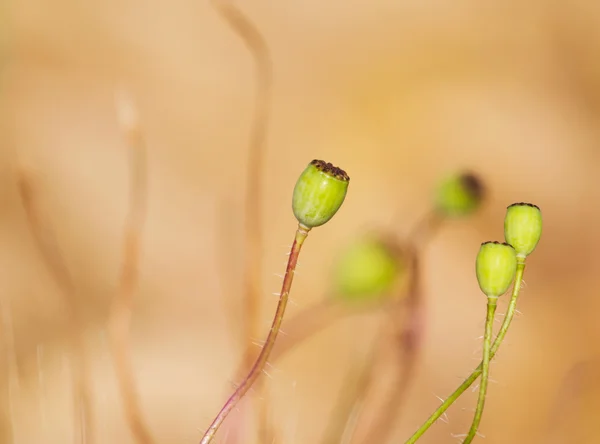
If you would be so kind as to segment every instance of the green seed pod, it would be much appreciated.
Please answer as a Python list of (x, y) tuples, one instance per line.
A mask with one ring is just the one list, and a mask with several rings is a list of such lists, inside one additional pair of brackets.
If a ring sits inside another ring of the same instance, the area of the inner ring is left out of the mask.
[(400, 279), (405, 275), (406, 267), (401, 250), (378, 236), (369, 235), (355, 241), (342, 252), (334, 268), (334, 283), (336, 296), (349, 302), (376, 302), (386, 297), (393, 296), (393, 290)]
[(481, 245), (476, 261), (476, 273), (479, 285), (483, 293), (489, 297), (497, 297), (503, 295), (509, 288), (515, 277), (517, 264), (516, 253), (513, 247), (507, 243), (491, 242), (486, 242)]
[(476, 210), (480, 205), (485, 195), (485, 190), (482, 181), (475, 175), (471, 173), (461, 173), (449, 177), (442, 181), (437, 190), (435, 204), (438, 211), (447, 216), (453, 217), (464, 216), (469, 214)]
[(516, 203), (507, 207), (507, 210), (504, 224), (505, 238), (506, 242), (514, 247), (519, 258), (523, 259), (530, 254), (536, 247), (540, 239), (542, 232), (542, 218), (540, 209), (535, 205), (527, 203)]
[(313, 160), (300, 176), (295, 186), (293, 194), (292, 207), (295, 216), (300, 224), (310, 229), (325, 224), (335, 215), (345, 199), (350, 178), (343, 170), (321, 160)]

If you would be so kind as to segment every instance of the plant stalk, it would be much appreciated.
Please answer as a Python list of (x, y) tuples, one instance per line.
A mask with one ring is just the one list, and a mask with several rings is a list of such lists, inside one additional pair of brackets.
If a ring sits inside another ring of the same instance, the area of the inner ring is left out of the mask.
[[(481, 363), (464, 382), (444, 401), (409, 439), (404, 444), (412, 444), (416, 442), (447, 410), (473, 383), (481, 374), (484, 366)], [(520, 260), (517, 265), (515, 280), (512, 294), (503, 323), (495, 340), (490, 349), (490, 360), (494, 357), (502, 342), (509, 328), (515, 312), (524, 272), (525, 268), (525, 264), (524, 260)]]
[(131, 358), (130, 330), (133, 311), (134, 298), (139, 286), (139, 266), (141, 250), (141, 234), (146, 218), (147, 192), (147, 155), (145, 142), (134, 104), (125, 92), (117, 97), (117, 107), (118, 119), (127, 140), (130, 168), (129, 205), (122, 243), (122, 261), (117, 292), (112, 300), (107, 322), (107, 333), (118, 385), (127, 425), (137, 444), (151, 444), (155, 442), (143, 414)]
[(421, 348), (425, 324), (423, 295), (421, 289), (421, 279), (419, 254), (416, 250), (412, 252), (412, 275), (406, 302), (406, 314), (403, 319), (396, 315), (391, 318), (393, 323), (401, 323), (392, 334), (397, 355), (397, 372), (393, 386), (390, 390), (381, 409), (374, 422), (370, 427), (363, 443), (380, 442), (386, 442), (389, 435), (393, 430), (393, 425), (398, 419), (398, 413), (406, 397), (414, 376), (419, 353)]
[(244, 43), (254, 59), (256, 75), (256, 99), (248, 149), (247, 182), (245, 202), (245, 237), (246, 257), (244, 267), (244, 286), (245, 290), (244, 305), (245, 320), (242, 330), (242, 343), (245, 350), (244, 363), (249, 366), (253, 360), (253, 349), (248, 346), (248, 342), (258, 333), (260, 324), (259, 310), (262, 284), (261, 280), (262, 272), (260, 253), (263, 238), (262, 233), (262, 182), (264, 163), (264, 156), (270, 109), (270, 96), (272, 80), (272, 65), (270, 53), (265, 39), (255, 24), (231, 2), (226, 0), (213, 0), (214, 7)]
[(488, 297), (487, 310), (483, 347), (482, 372), (481, 381), (479, 391), (478, 399), (473, 421), (469, 431), (463, 443), (468, 444), (472, 442), (477, 432), (482, 416), (485, 403), (489, 374), (491, 340), (493, 335), (493, 327), (494, 317), (497, 305), (497, 297)]
[(93, 444), (95, 440), (94, 435), (92, 396), (88, 365), (88, 359), (83, 336), (84, 332), (84, 321), (77, 303), (77, 291), (71, 274), (59, 247), (55, 234), (50, 223), (44, 220), (37, 201), (37, 191), (29, 175), (21, 170), (18, 183), (20, 195), (36, 245), (45, 263), (62, 293), (66, 306), (68, 320), (69, 336), (73, 355), (74, 377), (73, 383), (74, 405), (74, 443)]
[(283, 282), (279, 300), (271, 328), (262, 350), (248, 374), (239, 386), (227, 401), (209, 427), (200, 442), (200, 444), (209, 444), (214, 438), (219, 428), (232, 410), (239, 402), (262, 373), (271, 353), (278, 335), (287, 304), (297, 262), (301, 249), (310, 229), (300, 224), (299, 224), (290, 253)]

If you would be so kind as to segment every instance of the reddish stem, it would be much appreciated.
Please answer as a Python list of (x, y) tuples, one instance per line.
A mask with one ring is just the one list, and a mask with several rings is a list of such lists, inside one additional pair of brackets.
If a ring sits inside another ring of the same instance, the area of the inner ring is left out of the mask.
[(277, 336), (279, 332), (287, 304), (297, 262), (301, 248), (308, 234), (310, 228), (299, 225), (295, 235), (294, 242), (291, 249), (279, 299), (271, 329), (261, 352), (248, 374), (239, 386), (227, 401), (211, 424), (199, 444), (209, 444), (214, 438), (219, 428), (232, 410), (239, 402), (262, 373), (274, 346)]

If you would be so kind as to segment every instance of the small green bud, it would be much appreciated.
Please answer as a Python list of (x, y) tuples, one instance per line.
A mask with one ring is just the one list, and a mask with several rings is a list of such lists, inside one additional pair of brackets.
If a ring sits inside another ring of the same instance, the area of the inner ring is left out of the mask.
[(517, 264), (516, 253), (513, 247), (507, 243), (491, 242), (486, 242), (481, 245), (476, 261), (476, 273), (479, 285), (483, 293), (489, 297), (498, 297), (504, 294), (509, 288), (515, 277)]
[(347, 301), (356, 302), (373, 302), (392, 295), (393, 289), (399, 278), (404, 275), (405, 267), (404, 259), (399, 249), (392, 244), (376, 236), (367, 236), (354, 242), (343, 251), (334, 267), (334, 283), (337, 296)]
[(540, 209), (535, 205), (527, 203), (516, 203), (507, 207), (507, 210), (504, 224), (505, 240), (515, 248), (518, 257), (523, 259), (530, 254), (536, 247), (540, 239), (542, 232), (542, 218)]
[(464, 173), (451, 176), (442, 181), (437, 190), (435, 205), (442, 214), (452, 217), (468, 215), (474, 211), (480, 206), (485, 194), (484, 186), (481, 180), (475, 175), (471, 173)]
[(312, 228), (325, 224), (334, 216), (344, 201), (350, 179), (346, 172), (339, 168), (320, 160), (313, 160), (300, 176), (294, 188), (292, 204), (293, 212), (299, 223), (307, 228)]

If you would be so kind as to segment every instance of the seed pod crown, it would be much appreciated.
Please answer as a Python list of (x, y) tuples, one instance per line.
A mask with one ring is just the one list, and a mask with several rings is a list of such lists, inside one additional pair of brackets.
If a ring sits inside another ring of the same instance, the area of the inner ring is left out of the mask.
[(338, 211), (345, 199), (350, 178), (344, 170), (321, 160), (312, 160), (298, 179), (293, 192), (292, 207), (295, 216), (300, 224), (309, 229), (322, 225), (329, 221)]

